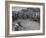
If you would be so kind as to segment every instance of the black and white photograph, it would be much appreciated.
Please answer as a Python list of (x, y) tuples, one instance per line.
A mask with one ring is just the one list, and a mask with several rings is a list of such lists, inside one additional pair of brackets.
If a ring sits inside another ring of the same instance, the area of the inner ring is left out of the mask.
[(32, 4), (34, 5), (30, 4), (21, 4), (15, 3), (17, 4), (10, 4), (9, 11), (8, 9), (9, 13), (9, 34), (16, 34), (16, 37), (19, 33), (20, 35), (27, 34), (27, 35), (30, 34), (32, 35), (35, 34), (33, 35), (43, 33), (43, 26), (44, 28), (43, 23), (43, 6), (38, 4), (39, 5), (36, 5)]
[(40, 30), (40, 8), (27, 7), (12, 7), (12, 31), (22, 31), (35, 30)]
[(26, 2), (22, 1), (24, 2), (19, 1), (21, 2), (17, 1), (6, 1), (5, 4), (5, 13), (6, 11), (5, 16), (5, 36), (9, 38), (10, 37), (15, 37), (28, 36), (34, 36), (45, 35), (45, 4), (43, 3), (30, 2)]
[(30, 36), (43, 35), (45, 34), (45, 7), (44, 3), (37, 3), (31, 2), (33, 3), (29, 2), (19, 2), (15, 1), (17, 2), (13, 1), (11, 2), (10, 0), (10, 2), (6, 2), (6, 6), (5, 10), (6, 8), (5, 13), (6, 11), (5, 18), (6, 16), (5, 20), (6, 18), (5, 22), (6, 20), (5, 24), (6, 23), (5, 29), (6, 28), (5, 30), (6, 34), (5, 35), (6, 37), (13, 36), (13, 37), (16, 36), (14, 37), (25, 36)]

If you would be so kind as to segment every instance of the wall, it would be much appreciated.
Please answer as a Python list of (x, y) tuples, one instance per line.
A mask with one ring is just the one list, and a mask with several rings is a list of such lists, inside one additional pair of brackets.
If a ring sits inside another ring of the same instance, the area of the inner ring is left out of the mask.
[[(5, 7), (5, 0), (0, 0), (0, 38), (6, 38), (4, 37), (5, 35), (5, 9), (4, 11)], [(16, 37), (17, 38), (46, 38), (46, 20), (45, 21), (45, 35), (36, 36), (32, 36), (22, 37)], [(41, 2), (46, 3), (46, 0), (16, 0), (17, 1), (21, 1), (32, 2)], [(14, 1), (15, 1), (15, 0), (11, 0)], [(46, 4), (44, 5), (46, 6)], [(46, 11), (46, 7), (45, 8)], [(46, 12), (45, 15), (46, 16)], [(46, 17), (44, 18), (46, 19)], [(11, 38), (13, 38), (12, 36)], [(15, 37), (14, 37), (14, 38), (15, 38)]]

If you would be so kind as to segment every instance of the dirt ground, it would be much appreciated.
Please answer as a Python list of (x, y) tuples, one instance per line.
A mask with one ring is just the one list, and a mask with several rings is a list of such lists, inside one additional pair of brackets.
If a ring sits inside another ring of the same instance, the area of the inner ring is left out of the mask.
[[(24, 27), (19, 29), (21, 30), (40, 30), (40, 23), (38, 23), (38, 22), (27, 19), (23, 20), (24, 19), (19, 19), (16, 21), (14, 21), (14, 24), (18, 23), (16, 22), (21, 22), (21, 25)], [(14, 30), (14, 27), (13, 28)]]

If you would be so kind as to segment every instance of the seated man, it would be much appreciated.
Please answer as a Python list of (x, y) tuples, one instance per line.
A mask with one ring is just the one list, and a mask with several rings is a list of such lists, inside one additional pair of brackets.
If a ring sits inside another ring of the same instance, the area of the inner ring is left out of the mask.
[(18, 24), (20, 27), (23, 27), (19, 21)]
[(16, 24), (15, 24), (14, 28), (15, 26), (15, 31), (18, 31), (19, 29), (18, 30), (19, 26), (20, 25)]
[(23, 27), (20, 23), (19, 21), (16, 25), (15, 23), (15, 31), (17, 31), (22, 30)]

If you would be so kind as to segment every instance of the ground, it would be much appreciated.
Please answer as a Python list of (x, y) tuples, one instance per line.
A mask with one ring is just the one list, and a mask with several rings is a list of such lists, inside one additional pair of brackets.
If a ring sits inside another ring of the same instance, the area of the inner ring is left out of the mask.
[(32, 20), (26, 19), (22, 20), (24, 19), (19, 19), (16, 21), (14, 21), (14, 25), (15, 24), (20, 21), (22, 26), (24, 27), (19, 29), (21, 30), (40, 30), (40, 23)]

